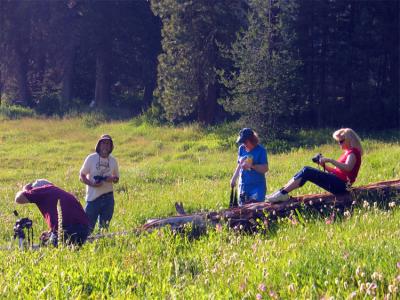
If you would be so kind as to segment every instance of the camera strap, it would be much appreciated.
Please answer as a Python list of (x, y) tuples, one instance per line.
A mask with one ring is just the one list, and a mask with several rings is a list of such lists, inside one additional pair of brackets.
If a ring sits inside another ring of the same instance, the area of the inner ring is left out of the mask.
[(238, 205), (237, 192), (235, 188), (233, 186), (231, 189), (230, 199), (229, 208), (237, 207)]

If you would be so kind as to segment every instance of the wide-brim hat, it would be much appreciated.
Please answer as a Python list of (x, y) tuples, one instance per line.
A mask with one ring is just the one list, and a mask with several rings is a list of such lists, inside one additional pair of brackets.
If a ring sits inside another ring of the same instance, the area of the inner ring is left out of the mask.
[(239, 135), (236, 141), (236, 143), (241, 144), (245, 142), (245, 141), (253, 136), (254, 136), (254, 131), (250, 128), (243, 128), (239, 133)]
[(98, 154), (100, 150), (99, 151), (100, 144), (102, 141), (109, 140), (111, 143), (111, 149), (109, 154), (112, 153), (112, 152), (114, 148), (113, 141), (110, 135), (106, 134), (103, 134), (99, 139), (97, 142), (95, 149), (95, 150)]

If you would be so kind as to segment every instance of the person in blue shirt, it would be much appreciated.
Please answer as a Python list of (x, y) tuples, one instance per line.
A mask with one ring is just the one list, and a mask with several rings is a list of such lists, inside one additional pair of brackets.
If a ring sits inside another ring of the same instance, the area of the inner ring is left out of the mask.
[(256, 202), (261, 202), (265, 200), (266, 192), (266, 181), (265, 174), (268, 170), (267, 150), (263, 146), (259, 144), (259, 139), (256, 132), (249, 128), (243, 128), (240, 132), (237, 141), (236, 141), (239, 145), (237, 164), (235, 171), (231, 179), (230, 186), (234, 188), (239, 178), (238, 188), (239, 192), (239, 206), (249, 203)]

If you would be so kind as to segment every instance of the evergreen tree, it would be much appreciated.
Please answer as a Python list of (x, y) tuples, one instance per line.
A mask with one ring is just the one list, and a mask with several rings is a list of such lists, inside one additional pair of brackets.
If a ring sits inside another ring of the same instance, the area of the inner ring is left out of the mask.
[(205, 0), (192, 1), (164, 0), (154, 0), (151, 5), (154, 13), (160, 17), (163, 25), (162, 30), (162, 45), (163, 53), (159, 56), (158, 75), (158, 83), (156, 94), (164, 108), (168, 119), (172, 121), (179, 121), (189, 117), (196, 118), (199, 122), (209, 124), (214, 121), (217, 108), (217, 100), (219, 87), (216, 78), (216, 69), (222, 60), (218, 47), (218, 43), (222, 45), (230, 44), (240, 24), (240, 16), (242, 12), (242, 1), (236, 0), (232, 1), (226, 0), (217, 1)]
[(230, 96), (224, 103), (224, 108), (231, 112), (240, 114), (244, 123), (248, 126), (254, 127), (261, 133), (271, 135), (281, 132), (295, 124), (295, 113), (301, 106), (299, 99), (300, 78), (298, 72), (300, 62), (293, 44), (296, 38), (292, 27), (296, 14), (296, 5), (292, 2), (273, 0), (266, 1), (260, 0), (253, 0), (249, 2), (248, 26), (245, 31), (241, 33), (230, 51), (230, 55), (235, 63), (236, 72), (228, 73), (222, 71), (222, 82), (228, 87)]

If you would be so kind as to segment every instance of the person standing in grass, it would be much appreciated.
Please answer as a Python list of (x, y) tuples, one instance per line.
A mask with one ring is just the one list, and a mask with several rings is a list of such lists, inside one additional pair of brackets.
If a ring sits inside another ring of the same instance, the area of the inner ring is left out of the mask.
[[(41, 212), (47, 223), (49, 230), (47, 234), (42, 234), (42, 238), (45, 236), (50, 239), (51, 243), (56, 246), (57, 242), (59, 224), (58, 223), (60, 218), (62, 221), (62, 228), (64, 235), (64, 239), (68, 245), (69, 244), (82, 245), (87, 239), (89, 232), (89, 221), (84, 211), (82, 206), (75, 196), (61, 189), (45, 179), (39, 179), (30, 184), (25, 185), (21, 191), (17, 192), (15, 199), (16, 204), (22, 204), (35, 203)], [(58, 201), (60, 204), (62, 216), (63, 217), (59, 218), (57, 207)]]
[(95, 152), (87, 156), (80, 171), (80, 181), (86, 184), (86, 204), (85, 211), (89, 219), (91, 232), (93, 231), (99, 219), (99, 229), (107, 229), (112, 218), (114, 210), (114, 203), (113, 184), (119, 182), (119, 170), (117, 161), (111, 154), (114, 148), (113, 141), (109, 135), (106, 134), (101, 136), (96, 145)]
[(259, 144), (258, 134), (249, 128), (243, 128), (240, 132), (236, 142), (239, 144), (237, 166), (230, 182), (231, 187), (234, 188), (239, 180), (238, 188), (239, 192), (239, 205), (241, 206), (248, 203), (257, 202), (261, 202), (265, 200), (266, 190), (266, 181), (265, 174), (268, 170), (267, 150), (263, 146)]
[[(312, 182), (322, 188), (334, 194), (338, 194), (345, 193), (348, 189), (356, 180), (361, 164), (361, 158), (363, 151), (360, 138), (355, 132), (355, 131), (349, 128), (343, 128), (333, 132), (333, 137), (343, 151), (342, 155), (336, 160), (319, 155), (316, 162), (323, 167), (326, 172), (310, 167), (305, 167), (292, 178), (286, 185), (276, 192), (271, 195), (267, 196), (267, 201), (272, 202), (278, 202), (287, 200), (289, 197), (288, 193), (302, 186), (308, 181)], [(327, 164), (331, 164), (333, 166), (328, 166)]]

